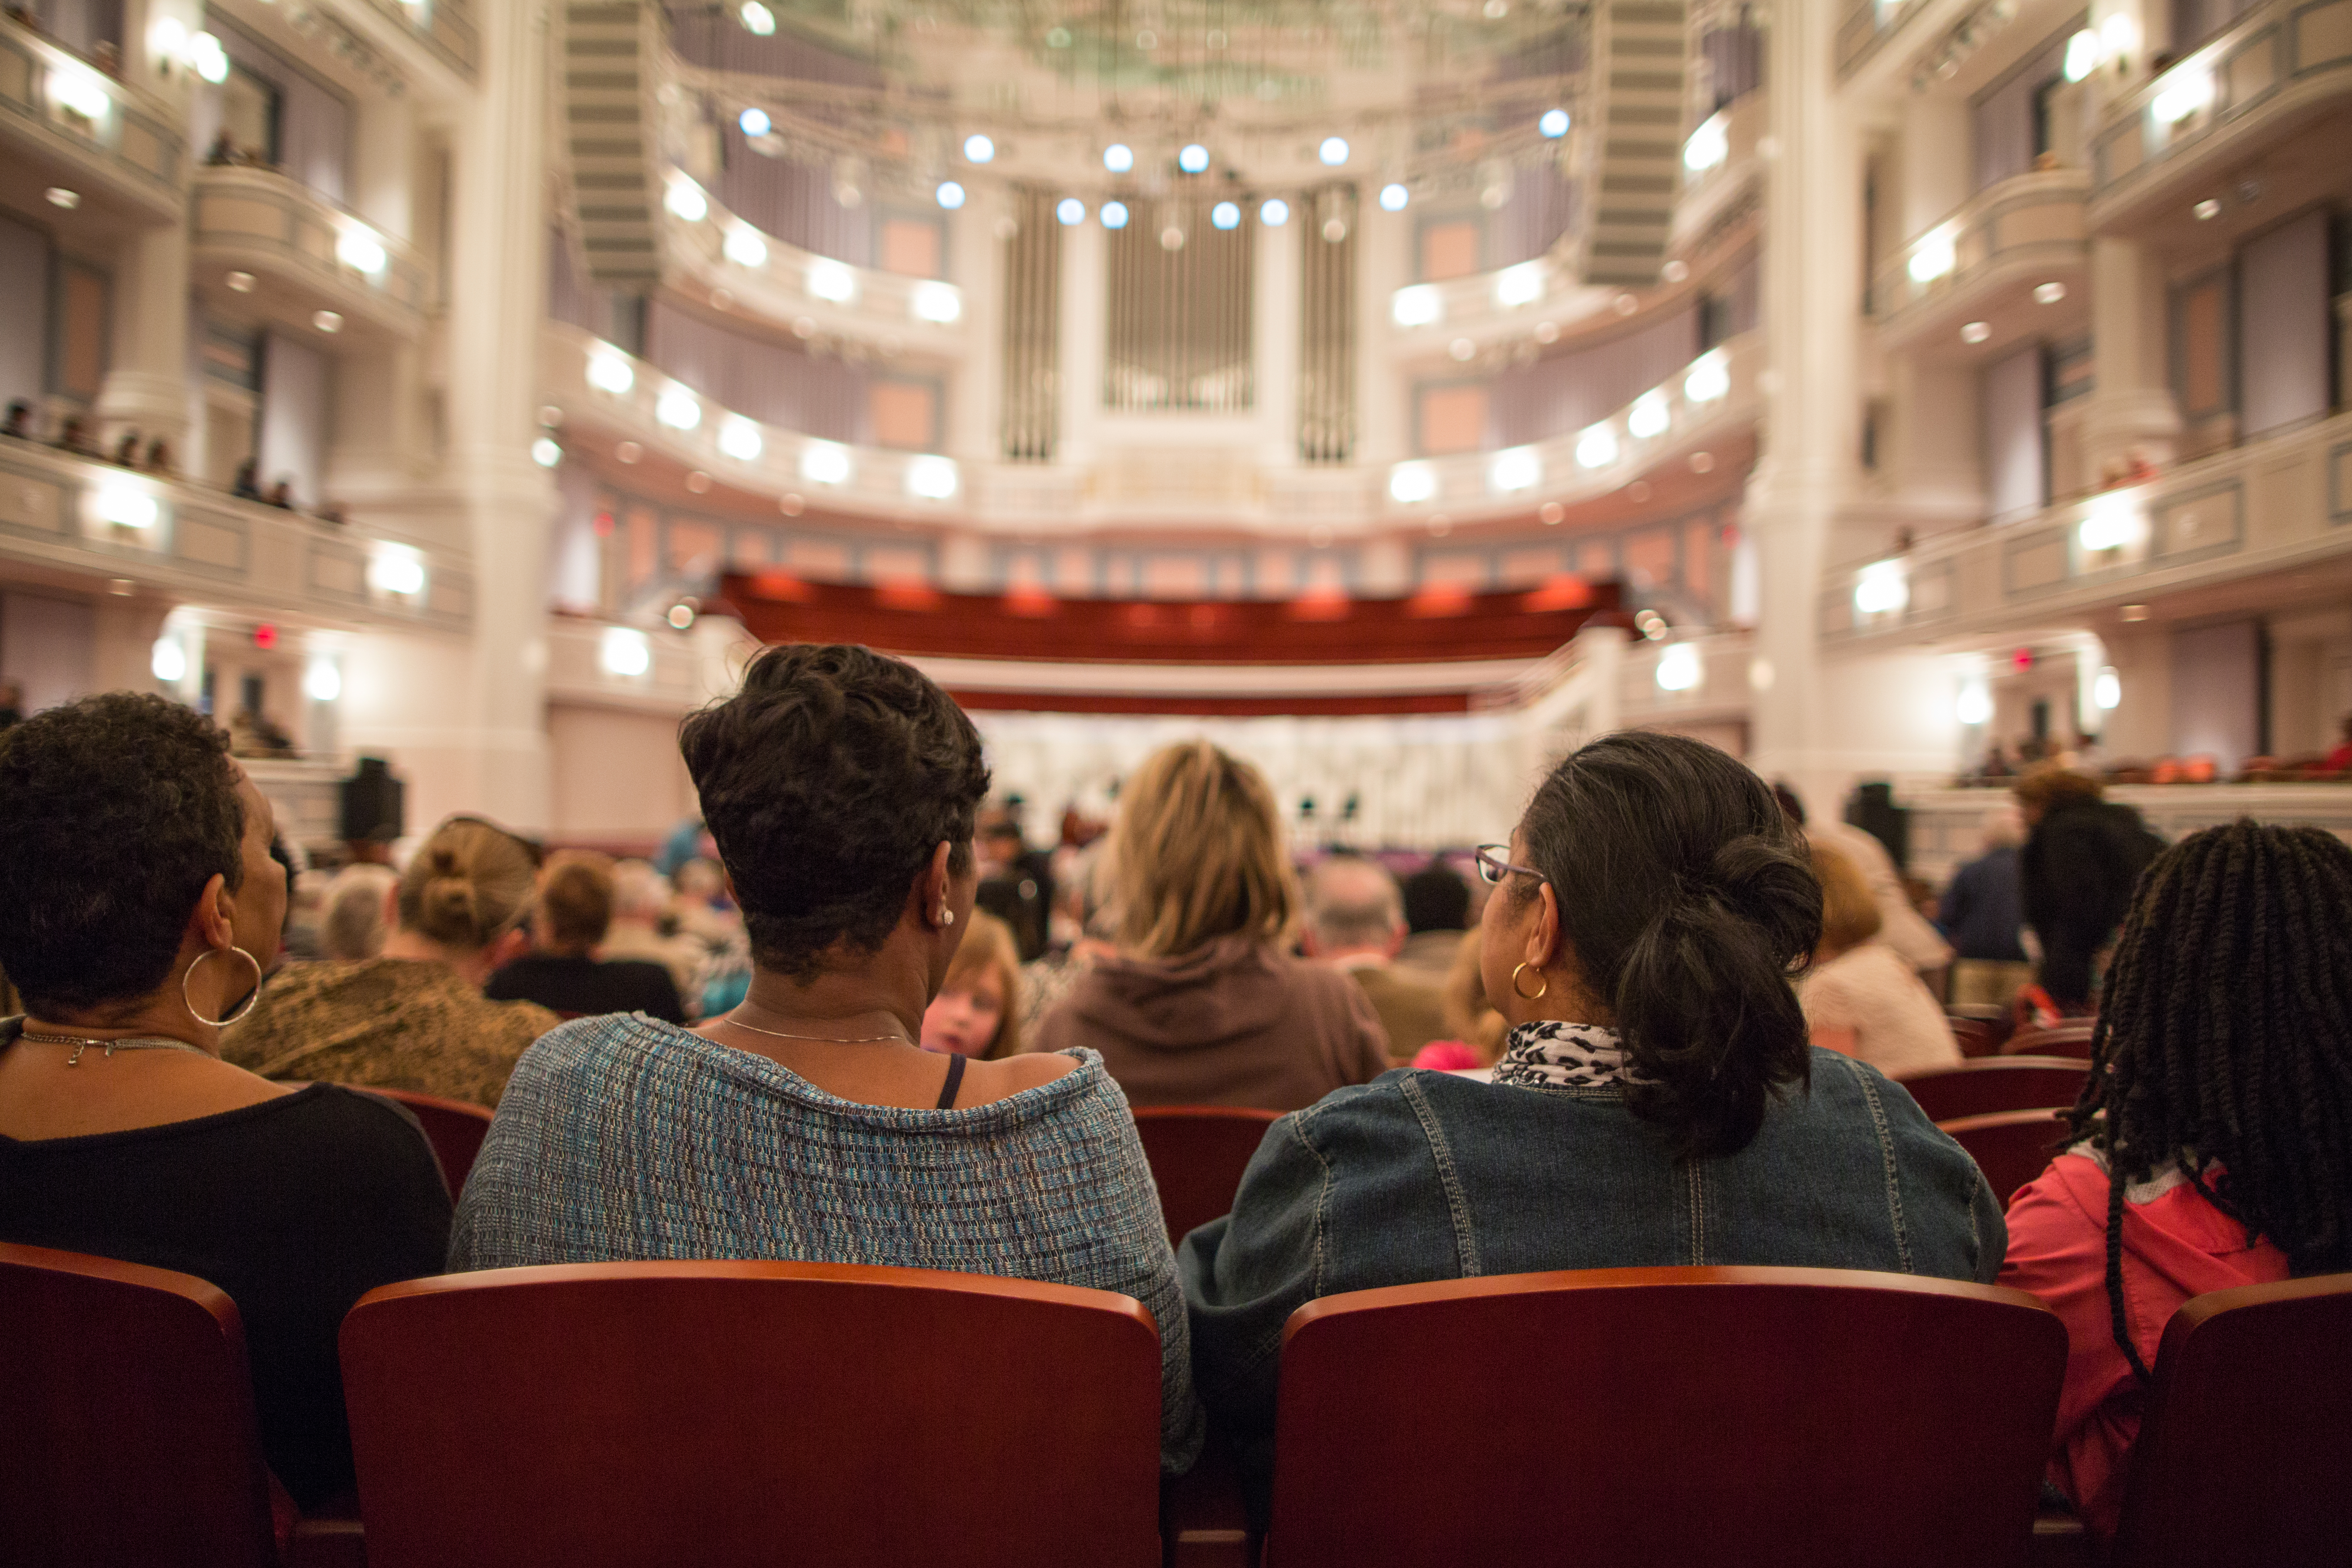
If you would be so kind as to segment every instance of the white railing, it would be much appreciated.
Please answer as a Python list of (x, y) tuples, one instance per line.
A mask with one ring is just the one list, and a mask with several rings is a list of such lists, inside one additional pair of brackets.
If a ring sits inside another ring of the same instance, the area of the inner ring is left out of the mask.
[(183, 203), (179, 189), (185, 141), (165, 106), (131, 89), (76, 55), (12, 20), (0, 20), (0, 124), (74, 156), (77, 163), (111, 176), (120, 194), (163, 216), (176, 216)]
[(1673, 452), (1752, 421), (1758, 411), (1756, 380), (1763, 357), (1759, 335), (1744, 334), (1709, 351), (1666, 382), (1596, 424), (1535, 444), (1493, 451), (1411, 460), (1391, 466), (1388, 478), (1388, 510), (1391, 515), (1444, 512), (1457, 518), (1503, 510), (1524, 510), (1539, 501), (1577, 501), (1615, 489)]
[(2084, 209), (2090, 176), (2080, 169), (2062, 168), (2014, 175), (1988, 186), (1948, 217), (1914, 238), (1880, 268), (1871, 285), (1871, 312), (1898, 335), (1913, 313), (1931, 314), (1938, 302), (1973, 298), (1981, 286), (1998, 284), (2018, 270), (2037, 272), (2084, 266), (2089, 250)]
[(410, 338), (420, 332), (435, 295), (431, 269), (422, 256), (291, 177), (270, 170), (209, 166), (199, 170), (194, 184), (192, 245), (209, 259), (227, 260), (270, 279), (323, 290), (346, 309), (364, 312), (387, 330)]

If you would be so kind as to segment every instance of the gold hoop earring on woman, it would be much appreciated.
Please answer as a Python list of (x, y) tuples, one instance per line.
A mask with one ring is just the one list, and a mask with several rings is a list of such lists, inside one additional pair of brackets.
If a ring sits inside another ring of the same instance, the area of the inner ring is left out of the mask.
[(263, 986), (264, 973), (257, 958), (241, 948), (232, 946), (228, 951), (244, 959), (254, 969), (253, 986), (242, 1005), (232, 1014), (220, 1019), (207, 1019), (196, 1009), (189, 994), (189, 983), (204, 961), (222, 951), (208, 949), (192, 963), (183, 978), (184, 1003), (191, 1016), (199, 1023), (208, 1027), (225, 1027), (242, 1020), (257, 1004)]
[(1525, 992), (1520, 985), (1520, 975), (1530, 967), (1530, 963), (1523, 961), (1513, 970), (1510, 979), (1510, 985), (1515, 994), (1524, 1001), (1531, 1002), (1542, 999), (1548, 994), (1549, 981), (1540, 966), (1535, 969), (1538, 979), (1538, 989), (1531, 994)]

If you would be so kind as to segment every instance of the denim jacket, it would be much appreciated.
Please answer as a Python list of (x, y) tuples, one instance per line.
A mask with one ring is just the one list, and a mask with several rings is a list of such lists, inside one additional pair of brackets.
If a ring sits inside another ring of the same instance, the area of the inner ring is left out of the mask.
[(1335, 1093), (1274, 1123), (1246, 1170), (1231, 1215), (1194, 1229), (1181, 1243), (1178, 1265), (1192, 1319), (1195, 1379), (1216, 1434), (1232, 1446), (1258, 1519), (1269, 1494), (1281, 1332), (1294, 1310), (1316, 1298), (1394, 1284), (1546, 1270), (1695, 1265), (1791, 1266), (1882, 1270), (1990, 1283), (2007, 1247), (2002, 1212), (1972, 1160), (1896, 1086), (1854, 1058), (1815, 1048), (1810, 1087), (1774, 1100), (1753, 1143), (1731, 1157), (1677, 1163), (1660, 1130), (1632, 1116), (1620, 1086), (1520, 1088), (1408, 1068)]

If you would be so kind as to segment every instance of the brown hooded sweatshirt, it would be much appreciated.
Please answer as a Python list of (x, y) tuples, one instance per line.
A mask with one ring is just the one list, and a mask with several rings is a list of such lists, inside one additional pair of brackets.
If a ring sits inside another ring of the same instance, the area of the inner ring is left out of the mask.
[(1230, 1105), (1290, 1111), (1313, 1103), (1335, 1089), (1370, 1081), (1389, 1068), (1387, 1036), (1376, 1010), (1349, 973), (1331, 966), (1293, 957), (1242, 934), (1219, 937), (1189, 953), (1168, 959), (1114, 958), (1098, 961), (1045, 1016), (1038, 1028), (1036, 1049), (1060, 1050), (1082, 1047), (1098, 1050), (1132, 1105)]

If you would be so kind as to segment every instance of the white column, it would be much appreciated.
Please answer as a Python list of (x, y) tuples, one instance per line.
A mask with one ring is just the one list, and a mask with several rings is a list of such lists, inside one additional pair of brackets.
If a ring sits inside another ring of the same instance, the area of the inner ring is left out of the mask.
[[(1290, 468), (1298, 466), (1297, 408), (1303, 277), (1301, 244), (1292, 226), (1272, 230), (1258, 223), (1253, 205), (1242, 220), (1253, 226), (1254, 277), (1253, 352), (1256, 372), (1255, 399), (1262, 437), (1257, 460), (1263, 468)], [(1358, 251), (1361, 258), (1368, 236), (1359, 236)], [(1299, 225), (1310, 220), (1303, 211), (1293, 219)]]
[(1098, 457), (1108, 321), (1108, 235), (1091, 213), (1086, 222), (1061, 230), (1060, 416), (1055, 461), (1068, 465), (1090, 465)]
[(551, 819), (545, 721), (545, 561), (554, 499), (551, 480), (528, 454), (535, 434), (537, 344), (544, 310), (545, 235), (543, 184), (547, 33), (542, 8), (521, 0), (503, 0), (478, 12), (483, 24), (480, 91), (467, 111), (457, 141), (451, 258), (460, 286), (450, 290), (448, 330), (449, 479), (460, 499), (472, 546), (475, 591), (469, 699), (466, 717), (475, 807), (518, 828), (543, 828)]
[(1906, 100), (1899, 152), (1900, 192), (1903, 239), (1907, 243), (1948, 217), (1968, 199), (1974, 183), (1971, 112), (1966, 100), (1914, 94)]
[(353, 210), (383, 234), (405, 243), (414, 237), (414, 191), (416, 163), (416, 129), (412, 101), (405, 97), (368, 97), (358, 105), (353, 164)]
[(1857, 347), (1862, 167), (1852, 108), (1837, 91), (1831, 66), (1836, 7), (1801, 4), (1776, 10), (1770, 38), (1769, 133), (1763, 267), (1767, 447), (1748, 492), (1745, 525), (1757, 542), (1761, 579), (1757, 635), (1754, 765), (1768, 777), (1787, 776), (1815, 795), (1843, 787), (1825, 752), (1829, 740), (1819, 707), (1818, 597), (1832, 531), (1855, 483), (1859, 438)]
[(1410, 456), (1409, 383), (1388, 348), (1395, 333), (1391, 312), (1394, 291), (1410, 281), (1414, 216), (1410, 206), (1401, 214), (1388, 214), (1371, 198), (1358, 204), (1361, 238), (1358, 248), (1357, 353), (1358, 461), (1379, 477), (1378, 494), (1384, 495), (1387, 465)]
[[(183, 472), (194, 471), (187, 438), (191, 425), (187, 366), (188, 345), (189, 239), (185, 218), (172, 224), (136, 231), (118, 249), (112, 282), (110, 364), (95, 405), (106, 450), (124, 429), (136, 428), (145, 441), (161, 435), (169, 441)], [(198, 7), (189, 0), (128, 0), (123, 8), (122, 73), (126, 83), (152, 95), (163, 105), (173, 130), (186, 137), (190, 96), (187, 69), (180, 60), (158, 61), (147, 38), (155, 23), (169, 16), (190, 35), (204, 26)], [(183, 170), (201, 156), (202, 149), (185, 149)]]
[(2136, 241), (2100, 237), (2092, 242), (2092, 317), (2095, 380), (2082, 419), (2085, 479), (2095, 484), (2114, 466), (2127, 465), (2136, 453), (2160, 468), (2172, 462), (2181, 422), (2169, 385), (2168, 341), (2166, 320), (2166, 285), (2161, 260)]

